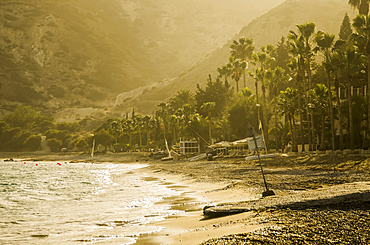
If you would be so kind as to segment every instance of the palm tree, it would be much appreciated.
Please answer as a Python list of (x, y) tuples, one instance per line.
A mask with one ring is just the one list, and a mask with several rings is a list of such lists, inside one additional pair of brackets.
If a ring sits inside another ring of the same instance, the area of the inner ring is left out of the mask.
[(229, 78), (232, 74), (232, 67), (230, 63), (228, 63), (228, 64), (221, 67), (222, 68), (217, 68), (218, 73), (219, 73), (218, 77), (223, 77), (224, 79), (225, 84), (228, 84), (228, 76)]
[(239, 59), (235, 59), (235, 58), (231, 56), (229, 59), (229, 63), (231, 64), (232, 70), (232, 78), (235, 80), (236, 84), (236, 90), (238, 93), (239, 89), (239, 81), (243, 73), (244, 73), (247, 66), (247, 65), (246, 61), (243, 61)]
[(149, 144), (150, 138), (149, 134), (150, 130), (150, 123), (151, 117), (149, 115), (145, 115), (142, 119), (143, 125), (146, 132), (146, 146), (150, 145)]
[(345, 51), (345, 65), (346, 63), (344, 70), (345, 76), (347, 83), (347, 88), (349, 111), (348, 109), (349, 117), (349, 131), (350, 143), (350, 147), (353, 151), (354, 147), (354, 139), (353, 110), (352, 91), (351, 93), (353, 78), (354, 74), (355, 74), (360, 66), (359, 64), (361, 57), (361, 56), (357, 47), (353, 45), (348, 45)]
[(164, 139), (166, 142), (166, 133), (168, 121), (168, 114), (169, 116), (168, 109), (168, 104), (164, 102), (162, 102), (157, 106), (161, 109), (158, 110), (158, 116), (162, 119), (163, 125)]
[(195, 108), (192, 106), (188, 104), (184, 104), (177, 112), (178, 115), (180, 119), (180, 122), (182, 131), (182, 135), (190, 135), (191, 133), (190, 129), (189, 128), (189, 123), (191, 120), (193, 114), (195, 114)]
[[(300, 126), (299, 124), (301, 138), (303, 139), (304, 135), (303, 122), (303, 113), (302, 98), (306, 92), (305, 69), (304, 49), (304, 45), (303, 38), (298, 36), (294, 31), (291, 31), (288, 37), (290, 44), (290, 50), (289, 50), (293, 57), (288, 65), (291, 71), (295, 73), (296, 80), (298, 87), (298, 106), (299, 116)], [(309, 128), (309, 124), (308, 113), (307, 116), (307, 128)], [(311, 144), (309, 134), (310, 134), (308, 130), (308, 140), (309, 144)], [(307, 99), (305, 98), (307, 105)], [(304, 143), (302, 139), (302, 144)]]
[[(266, 87), (268, 87), (269, 80), (267, 80), (265, 76), (267, 68), (271, 65), (273, 59), (268, 53), (264, 47), (261, 47), (261, 51), (257, 53), (253, 54), (252, 59), (253, 57), (253, 64), (257, 67), (254, 69), (254, 73), (250, 72), (250, 75), (254, 77), (255, 81), (255, 85), (256, 95), (257, 104), (259, 104), (259, 98), (258, 91), (259, 91), (258, 87), (258, 83), (261, 83), (262, 96), (263, 100), (262, 110), (263, 114), (262, 115), (263, 123), (262, 123), (264, 134), (267, 143), (268, 139), (268, 123), (267, 108), (266, 91)], [(260, 114), (258, 111), (258, 120), (260, 120)]]
[(269, 133), (272, 134), (276, 135), (277, 138), (276, 139), (277, 142), (275, 143), (279, 146), (281, 146), (283, 142), (284, 143), (286, 139), (289, 135), (289, 125), (287, 124), (283, 124), (283, 122), (278, 122), (275, 126), (270, 129)]
[(368, 15), (369, 11), (369, 5), (370, 1), (368, 0), (349, 0), (348, 3), (348, 4), (354, 8), (358, 9), (359, 10), (359, 14), (364, 15)]
[[(302, 142), (303, 145), (304, 141), (304, 126), (303, 122), (304, 112), (302, 103), (303, 101), (303, 95), (304, 91), (302, 87), (304, 85), (303, 81), (303, 77), (302, 73), (304, 74), (301, 63), (301, 59), (297, 56), (293, 56), (295, 57), (292, 57), (288, 66), (290, 70), (290, 76), (295, 79), (296, 84), (298, 89), (297, 100), (297, 108), (299, 115), (299, 131)], [(291, 52), (293, 53), (292, 51), (296, 49), (292, 48)]]
[[(272, 99), (271, 101), (274, 105), (274, 109), (275, 125), (275, 129), (279, 128), (278, 127), (278, 117), (277, 102), (278, 96), (279, 90), (278, 92), (278, 87), (280, 83), (286, 83), (290, 78), (289, 76), (285, 74), (285, 70), (282, 68), (278, 66), (273, 70), (270, 69), (267, 74), (267, 76), (270, 80), (270, 84), (272, 88), (272, 93), (274, 98), (272, 102)], [(276, 150), (280, 149), (279, 148), (278, 135), (277, 136), (278, 131), (276, 129), (275, 132), (275, 136)]]
[[(367, 58), (367, 66), (368, 72), (367, 84), (368, 104), (368, 118), (367, 125), (368, 123), (367, 138), (369, 142), (370, 140), (370, 16), (369, 16), (360, 15), (355, 18), (353, 22), (353, 26), (359, 35), (363, 36), (363, 37), (366, 41), (365, 47), (364, 51)], [(369, 1), (366, 2), (369, 3)]]
[(319, 115), (321, 115), (321, 135), (320, 146), (320, 150), (325, 150), (326, 148), (325, 133), (326, 132), (325, 127), (325, 118), (327, 113), (328, 105), (328, 91), (327, 87), (323, 84), (317, 84), (313, 89), (309, 91), (309, 95), (313, 99), (311, 100), (314, 106), (315, 110), (315, 111), (319, 111)]
[[(339, 141), (339, 149), (343, 151), (344, 144), (343, 137), (342, 120), (342, 116), (341, 101), (339, 92), (340, 84), (340, 75), (341, 73), (344, 69), (344, 56), (342, 52), (338, 50), (338, 47), (335, 50), (335, 52), (332, 57), (330, 67), (331, 65), (331, 69), (334, 74), (335, 85), (336, 101), (337, 105), (338, 121)], [(334, 46), (338, 46), (337, 43), (340, 41), (337, 41), (336, 45)]]
[(113, 135), (115, 139), (115, 142), (117, 145), (118, 141), (118, 140), (123, 131), (123, 128), (121, 122), (118, 120), (109, 120), (108, 131), (111, 135)]
[(169, 119), (169, 123), (172, 129), (173, 137), (173, 142), (176, 142), (177, 139), (176, 132), (178, 128), (179, 121), (179, 117), (177, 115), (173, 114), (171, 115), (170, 115)]
[(291, 139), (293, 146), (293, 150), (296, 151), (296, 143), (295, 122), (295, 116), (297, 97), (298, 91), (289, 87), (284, 91), (281, 91), (279, 97), (278, 104), (280, 112), (288, 118), (289, 126), (291, 134)]
[(185, 104), (187, 104), (194, 105), (195, 101), (194, 94), (189, 90), (180, 90), (170, 99), (169, 103), (170, 107), (174, 110), (176, 110), (180, 108)]
[(255, 48), (253, 43), (253, 39), (248, 39), (244, 37), (243, 37), (238, 40), (233, 40), (232, 44), (230, 46), (230, 51), (231, 57), (234, 57), (235, 59), (239, 59), (246, 64), (244, 69), (243, 72), (244, 83), (244, 87), (246, 87), (246, 83), (245, 70), (248, 66), (248, 62), (251, 58)]
[(123, 128), (126, 133), (129, 137), (129, 145), (128, 143), (129, 149), (132, 147), (132, 134), (134, 131), (134, 124), (132, 119), (124, 119), (122, 122)]
[(143, 116), (141, 114), (137, 114), (133, 119), (134, 127), (134, 131), (138, 133), (139, 135), (139, 145), (141, 149), (142, 146), (142, 130), (144, 126), (143, 120)]
[[(230, 63), (226, 64), (228, 65), (222, 66), (222, 68), (218, 68), (217, 71), (219, 72), (219, 76), (217, 77), (224, 77), (225, 95), (225, 103), (224, 118), (227, 118), (227, 112), (229, 101), (229, 97), (231, 97), (232, 93), (231, 89), (230, 91), (230, 86), (228, 82), (227, 78), (232, 75), (232, 67)], [(229, 132), (230, 130), (227, 126), (226, 132), (227, 130), (227, 139), (230, 140), (230, 134)], [(227, 123), (226, 126), (228, 125)]]
[(212, 144), (213, 144), (212, 139), (212, 111), (214, 110), (215, 106), (215, 102), (206, 102), (201, 106), (201, 110), (205, 111), (207, 115), (209, 130), (209, 143)]
[[(303, 89), (306, 107), (307, 124), (308, 134), (308, 140), (312, 150), (314, 149), (313, 142), (313, 138), (315, 134), (313, 124), (314, 126), (314, 119), (312, 111), (310, 107), (311, 104), (309, 100), (308, 92), (311, 88), (311, 63), (313, 58), (312, 45), (315, 29), (315, 24), (311, 22), (300, 25), (297, 25), (298, 30), (298, 34), (291, 30), (288, 37), (291, 41), (292, 51), (299, 54), (298, 59), (299, 59), (298, 64), (300, 68), (300, 78), (303, 83)], [(306, 81), (306, 73), (307, 75), (307, 84)]]
[(326, 72), (327, 85), (329, 97), (330, 118), (331, 130), (331, 139), (332, 149), (334, 152), (335, 148), (334, 118), (333, 109), (333, 100), (331, 90), (331, 72), (330, 65), (332, 57), (332, 53), (334, 42), (335, 36), (330, 34), (320, 31), (315, 35), (315, 40), (318, 46), (318, 50), (321, 51), (324, 57), (324, 62), (323, 62)]

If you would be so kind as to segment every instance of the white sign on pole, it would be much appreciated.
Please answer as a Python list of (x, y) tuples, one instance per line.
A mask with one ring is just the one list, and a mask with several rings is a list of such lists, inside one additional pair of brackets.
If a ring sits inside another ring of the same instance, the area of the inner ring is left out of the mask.
[[(264, 148), (264, 143), (261, 135), (257, 135), (259, 136), (255, 136), (258, 148), (260, 149)], [(255, 143), (253, 138), (250, 138), (248, 141), (248, 147), (250, 151), (252, 151), (256, 150), (256, 148)]]

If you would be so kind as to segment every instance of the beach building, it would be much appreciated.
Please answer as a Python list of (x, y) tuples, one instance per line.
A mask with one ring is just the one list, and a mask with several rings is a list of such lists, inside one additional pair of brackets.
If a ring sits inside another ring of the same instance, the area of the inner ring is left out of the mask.
[(249, 155), (248, 140), (254, 139), (252, 138), (246, 138), (244, 139), (238, 140), (233, 142), (223, 141), (214, 144), (210, 146), (209, 147), (212, 152), (218, 156), (231, 157), (235, 157)]
[(200, 152), (200, 145), (198, 141), (194, 140), (180, 140), (180, 154), (183, 155), (199, 154)]

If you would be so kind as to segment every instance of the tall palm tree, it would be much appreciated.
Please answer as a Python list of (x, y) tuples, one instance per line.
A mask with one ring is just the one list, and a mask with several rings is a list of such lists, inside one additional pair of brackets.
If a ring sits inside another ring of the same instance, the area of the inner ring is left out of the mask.
[[(229, 101), (230, 93), (230, 86), (228, 82), (227, 78), (232, 75), (232, 67), (230, 63), (226, 64), (228, 65), (222, 66), (222, 68), (218, 68), (217, 71), (219, 72), (219, 76), (217, 77), (224, 77), (225, 95), (225, 103), (224, 118), (227, 118), (227, 113)], [(230, 132), (229, 134), (230, 129), (228, 127), (227, 130), (227, 139), (230, 140)], [(226, 126), (228, 125), (227, 123)]]
[(164, 140), (164, 141), (168, 140), (166, 138), (166, 134), (168, 122), (168, 118), (169, 114), (168, 109), (168, 104), (164, 102), (160, 102), (162, 103), (158, 104), (159, 109), (158, 111), (158, 115), (162, 120), (163, 124)]
[(257, 104), (261, 104), (259, 102), (259, 94), (258, 83), (262, 84), (261, 85), (262, 95), (263, 100), (262, 109), (262, 116), (261, 118), (259, 110), (258, 112), (258, 120), (263, 119), (263, 124), (262, 122), (264, 136), (267, 143), (268, 143), (268, 123), (267, 108), (266, 91), (266, 87), (268, 87), (269, 80), (266, 79), (266, 71), (269, 67), (271, 64), (273, 60), (264, 47), (261, 47), (261, 51), (252, 55), (253, 63), (255, 65), (254, 72), (250, 72), (251, 76), (253, 76), (255, 80), (255, 84), (256, 96)]
[(323, 84), (317, 84), (313, 89), (309, 91), (309, 94), (312, 99), (312, 102), (316, 111), (318, 112), (321, 117), (321, 132), (320, 149), (325, 151), (326, 147), (325, 132), (326, 132), (325, 123), (325, 119), (327, 114), (328, 104), (328, 91), (327, 87)]
[(348, 45), (345, 51), (345, 68), (344, 70), (345, 76), (347, 83), (347, 93), (348, 95), (349, 113), (348, 117), (349, 121), (349, 131), (350, 143), (350, 147), (353, 151), (354, 147), (354, 139), (353, 110), (352, 91), (351, 93), (353, 78), (354, 74), (356, 73), (358, 69), (361, 56), (357, 47), (353, 45)]
[(367, 84), (368, 104), (368, 118), (367, 125), (368, 123), (367, 138), (369, 142), (370, 140), (370, 16), (369, 16), (360, 15), (355, 18), (353, 22), (353, 26), (358, 34), (362, 36), (363, 36), (366, 41), (365, 47), (364, 51), (367, 58), (367, 66), (368, 72)]
[(299, 58), (299, 53), (295, 52), (296, 48), (292, 47), (291, 54), (292, 52), (293, 56), (288, 64), (288, 66), (290, 70), (290, 76), (295, 79), (295, 81), (297, 85), (298, 90), (297, 95), (297, 107), (299, 115), (299, 131), (302, 141), (301, 143), (303, 144), (304, 135), (304, 127), (303, 120), (304, 115), (303, 105), (302, 105), (304, 94), (303, 96), (304, 90), (302, 87), (304, 84), (303, 80), (304, 82), (303, 75), (304, 77), (304, 72), (303, 68), (301, 64), (301, 58)]
[(370, 1), (368, 0), (349, 0), (348, 3), (348, 4), (354, 8), (358, 9), (359, 10), (359, 14), (364, 15), (368, 15), (369, 11), (369, 5)]
[(191, 133), (189, 126), (189, 122), (191, 121), (192, 115), (196, 114), (195, 113), (195, 108), (189, 104), (184, 104), (182, 108), (180, 108), (178, 112), (178, 116), (180, 117), (182, 132), (183, 135), (190, 135)]
[[(314, 37), (315, 29), (315, 24), (311, 22), (306, 23), (301, 25), (297, 25), (300, 35), (303, 37), (305, 45), (305, 57), (307, 65), (306, 64), (307, 80), (307, 93), (311, 88), (311, 80), (312, 75), (311, 68), (311, 62), (313, 58), (312, 45)], [(311, 140), (312, 144), (311, 149), (314, 150), (314, 139), (315, 135), (314, 124), (314, 118), (312, 109), (310, 109), (311, 102), (309, 98), (308, 94), (306, 94), (307, 99), (308, 97), (307, 110), (307, 117), (309, 113), (310, 114), (311, 122), (310, 121), (311, 129)], [(308, 116), (307, 119), (309, 121)]]
[(339, 41), (338, 40), (335, 46), (337, 46), (335, 52), (332, 57), (330, 67), (331, 65), (331, 69), (334, 74), (335, 87), (336, 99), (337, 106), (338, 120), (339, 143), (339, 149), (342, 150), (344, 149), (343, 131), (342, 124), (342, 115), (341, 102), (340, 95), (339, 91), (341, 82), (340, 81), (341, 77), (340, 75), (341, 73), (344, 69), (344, 56), (343, 52), (340, 51), (338, 45), (337, 45)]
[(295, 122), (295, 116), (297, 97), (298, 91), (289, 87), (284, 91), (281, 91), (279, 97), (278, 104), (280, 112), (288, 118), (289, 126), (291, 134), (291, 139), (293, 147), (293, 150), (296, 151), (296, 143)]
[(117, 145), (118, 141), (118, 140), (123, 131), (123, 128), (121, 123), (120, 120), (110, 120), (109, 123), (108, 128), (108, 132), (112, 135), (113, 135), (115, 139), (115, 142)]
[[(290, 78), (289, 76), (285, 74), (285, 70), (278, 66), (273, 70), (269, 70), (268, 69), (267, 76), (270, 80), (270, 84), (272, 88), (273, 101), (272, 99), (270, 103), (273, 103), (274, 111), (275, 125), (275, 129), (278, 129), (278, 116), (277, 105), (278, 93), (279, 93), (278, 89), (279, 85), (287, 82)], [(275, 130), (275, 136), (276, 150), (280, 149), (279, 148), (277, 130)]]
[(129, 142), (128, 144), (130, 150), (132, 147), (132, 135), (134, 131), (134, 124), (133, 120), (129, 118), (130, 119), (124, 119), (122, 122), (123, 128), (126, 133), (129, 137)]
[(144, 126), (143, 120), (143, 116), (140, 114), (136, 114), (134, 118), (133, 117), (134, 128), (134, 132), (137, 132), (139, 135), (139, 145), (141, 149), (142, 146), (142, 130)]
[(145, 115), (142, 120), (143, 121), (143, 125), (146, 132), (146, 146), (150, 145), (149, 144), (150, 138), (150, 123), (151, 117), (149, 115)]
[(218, 77), (223, 77), (224, 79), (225, 84), (228, 84), (228, 76), (229, 78), (232, 74), (232, 68), (230, 63), (228, 63), (228, 64), (221, 67), (222, 68), (217, 68), (218, 73), (219, 73)]
[(321, 51), (324, 57), (324, 61), (323, 63), (326, 71), (327, 87), (329, 98), (330, 117), (331, 131), (331, 139), (332, 149), (334, 152), (335, 148), (335, 136), (334, 121), (333, 104), (333, 100), (331, 90), (331, 71), (330, 67), (332, 56), (332, 51), (333, 49), (335, 36), (330, 34), (320, 31), (315, 35), (315, 40), (318, 46), (318, 50)]
[[(308, 92), (311, 88), (311, 77), (312, 73), (311, 68), (311, 64), (313, 57), (313, 52), (312, 45), (314, 37), (315, 27), (315, 23), (309, 22), (301, 25), (297, 25), (298, 33), (291, 31), (288, 37), (292, 42), (292, 47), (297, 49), (293, 51), (299, 53), (299, 64), (301, 68), (301, 78), (303, 82), (304, 98), (305, 98), (306, 110), (308, 128), (308, 140), (312, 150), (314, 149), (313, 143), (313, 139), (315, 134), (313, 124), (314, 126), (314, 119), (312, 110), (310, 108), (311, 104), (309, 100)], [(306, 78), (306, 73), (307, 75), (307, 81)]]
[(215, 106), (215, 102), (206, 102), (201, 106), (201, 110), (205, 111), (207, 115), (209, 130), (209, 143), (212, 144), (213, 144), (212, 139), (212, 111), (214, 110)]
[(241, 59), (235, 59), (235, 58), (231, 56), (229, 59), (229, 63), (231, 64), (232, 70), (232, 78), (235, 80), (236, 84), (236, 90), (238, 93), (239, 89), (239, 81), (241, 77), (245, 71), (247, 65), (246, 61), (242, 61)]
[(254, 51), (255, 47), (254, 46), (253, 39), (250, 39), (243, 37), (238, 40), (233, 40), (232, 44), (230, 46), (230, 55), (236, 59), (240, 59), (242, 63), (244, 61), (246, 65), (243, 71), (244, 87), (246, 87), (246, 81), (245, 70), (248, 66), (248, 60), (250, 60)]
[(169, 123), (171, 127), (173, 136), (173, 142), (176, 142), (177, 138), (177, 134), (176, 134), (178, 127), (179, 121), (179, 117), (177, 115), (173, 114), (171, 115), (170, 115), (169, 119)]

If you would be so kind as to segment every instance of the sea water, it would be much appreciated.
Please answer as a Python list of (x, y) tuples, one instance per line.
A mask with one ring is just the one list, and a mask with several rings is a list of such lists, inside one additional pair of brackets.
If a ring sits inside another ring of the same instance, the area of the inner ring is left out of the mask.
[(170, 215), (177, 214), (182, 211), (171, 209), (170, 204), (161, 200), (165, 198), (181, 195), (181, 191), (173, 188), (158, 180), (152, 179), (139, 169), (147, 166), (143, 164), (115, 164), (109, 163), (103, 164), (56, 162), (26, 162), (22, 161), (8, 162), (0, 161), (0, 244), (89, 244), (93, 243), (104, 244), (132, 244), (140, 234), (145, 234), (159, 231), (162, 227), (155, 226), (152, 222), (161, 220)]

